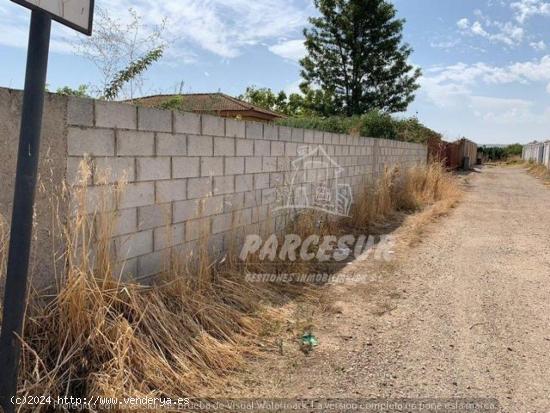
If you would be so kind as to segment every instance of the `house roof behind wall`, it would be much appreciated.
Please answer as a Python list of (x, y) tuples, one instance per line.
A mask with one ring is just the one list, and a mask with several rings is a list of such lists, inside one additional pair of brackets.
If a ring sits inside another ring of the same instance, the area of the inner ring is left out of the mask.
[(229, 117), (257, 118), (263, 120), (272, 120), (284, 118), (284, 115), (252, 104), (235, 98), (222, 93), (199, 93), (195, 94), (185, 94), (155, 95), (134, 99), (128, 102), (149, 107), (159, 107), (172, 100), (178, 99), (179, 110), (188, 112), (215, 114), (220, 116)]

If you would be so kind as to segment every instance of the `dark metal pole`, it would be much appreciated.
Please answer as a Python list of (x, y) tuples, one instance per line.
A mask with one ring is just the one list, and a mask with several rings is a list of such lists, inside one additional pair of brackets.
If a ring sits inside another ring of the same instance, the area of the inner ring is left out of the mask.
[(27, 296), (27, 282), (33, 222), (33, 213), (37, 175), (45, 87), (51, 24), (51, 17), (42, 11), (33, 10), (31, 18), (20, 134), (12, 216), (1, 333), (0, 338), (0, 401), (6, 412), (13, 412), (16, 407), (12, 402), (12, 397), (16, 394), (21, 342), (17, 338), (22, 332)]

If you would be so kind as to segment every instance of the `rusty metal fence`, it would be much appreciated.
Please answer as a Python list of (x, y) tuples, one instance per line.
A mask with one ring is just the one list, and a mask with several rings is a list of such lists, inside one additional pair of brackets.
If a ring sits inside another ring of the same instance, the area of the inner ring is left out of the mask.
[(478, 149), (477, 144), (467, 139), (462, 139), (451, 143), (436, 139), (428, 140), (428, 153), (429, 159), (434, 161), (443, 162), (448, 169), (451, 170), (462, 168), (470, 169), (474, 165), (477, 163), (477, 155)]

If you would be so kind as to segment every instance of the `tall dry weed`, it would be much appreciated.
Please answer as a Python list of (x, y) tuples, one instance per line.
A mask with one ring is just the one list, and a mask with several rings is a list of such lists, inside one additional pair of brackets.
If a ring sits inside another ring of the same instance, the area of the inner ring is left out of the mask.
[(255, 287), (244, 282), (240, 275), (227, 266), (213, 264), (208, 255), (208, 248), (198, 247), (195, 268), (185, 265), (170, 267), (154, 287), (122, 281), (113, 253), (112, 231), (116, 223), (116, 215), (112, 210), (112, 203), (123, 190), (123, 186), (104, 185), (100, 195), (91, 201), (99, 210), (92, 212), (88, 210), (91, 195), (86, 186), (91, 169), (83, 162), (81, 181), (72, 188), (72, 217), (64, 227), (66, 272), (54, 298), (49, 300), (33, 297), (25, 326), (23, 354), (19, 391), (20, 395), (67, 395), (86, 397), (97, 395), (109, 397), (170, 397), (175, 399), (191, 394), (199, 397), (208, 386), (221, 384), (228, 373), (241, 365), (244, 355), (255, 348), (247, 342), (259, 332), (262, 296)]
[(368, 230), (372, 226), (383, 222), (398, 212), (414, 212), (436, 202), (446, 199), (458, 199), (461, 192), (456, 178), (450, 173), (446, 171), (441, 163), (434, 162), (427, 165), (421, 165), (405, 168), (398, 166), (386, 168), (374, 184), (366, 183), (352, 211), (351, 223), (359, 228)]
[(541, 179), (548, 180), (550, 179), (550, 171), (545, 165), (534, 163), (528, 163), (527, 165), (527, 169), (530, 174), (536, 177)]

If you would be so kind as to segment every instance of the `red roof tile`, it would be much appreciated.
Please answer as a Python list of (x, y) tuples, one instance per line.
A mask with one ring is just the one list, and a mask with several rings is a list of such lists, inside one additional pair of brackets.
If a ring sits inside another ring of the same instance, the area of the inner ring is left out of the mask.
[(139, 104), (145, 106), (154, 107), (159, 106), (163, 103), (175, 98), (181, 98), (181, 103), (180, 110), (185, 111), (206, 113), (230, 111), (231, 112), (244, 112), (253, 111), (276, 118), (282, 118), (286, 116), (248, 103), (222, 93), (202, 93), (200, 94), (187, 94), (157, 95), (144, 97), (131, 100), (132, 103)]

